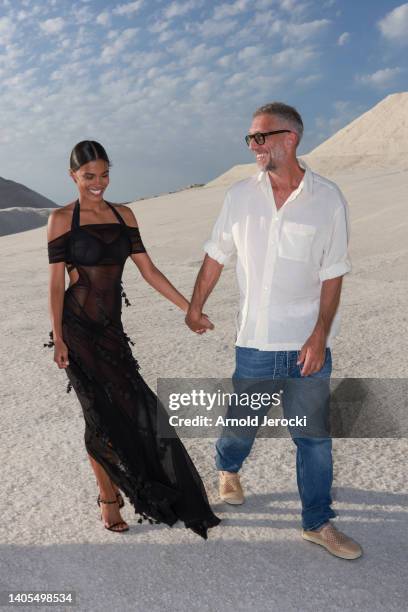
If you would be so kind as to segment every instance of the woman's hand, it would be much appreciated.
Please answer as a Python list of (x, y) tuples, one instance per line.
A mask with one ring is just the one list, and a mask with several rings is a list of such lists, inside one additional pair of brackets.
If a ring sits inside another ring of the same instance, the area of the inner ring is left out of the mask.
[(69, 365), (68, 353), (68, 349), (66, 345), (62, 339), (54, 341), (54, 361), (60, 369), (66, 369)]

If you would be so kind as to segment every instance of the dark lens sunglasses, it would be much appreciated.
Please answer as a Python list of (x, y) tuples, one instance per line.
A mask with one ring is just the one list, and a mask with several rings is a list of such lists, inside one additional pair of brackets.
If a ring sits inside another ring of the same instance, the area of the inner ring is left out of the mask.
[(257, 144), (260, 145), (264, 145), (266, 136), (283, 133), (290, 133), (291, 131), (292, 130), (282, 129), (264, 133), (258, 132), (253, 134), (249, 134), (245, 136), (245, 140), (247, 145), (249, 146), (252, 139), (254, 139)]

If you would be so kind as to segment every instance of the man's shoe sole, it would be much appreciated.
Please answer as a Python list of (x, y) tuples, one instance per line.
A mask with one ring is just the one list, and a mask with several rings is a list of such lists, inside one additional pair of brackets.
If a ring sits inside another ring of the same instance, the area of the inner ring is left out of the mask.
[(340, 558), (348, 560), (353, 560), (362, 557), (362, 551), (360, 551), (356, 554), (339, 553), (339, 552), (333, 550), (323, 542), (319, 540), (315, 539), (311, 535), (307, 534), (303, 530), (302, 537), (306, 540), (313, 543), (320, 545), (333, 555)]
[(231, 505), (242, 505), (244, 502), (244, 500), (238, 500), (228, 499), (220, 496), (220, 498), (222, 501)]

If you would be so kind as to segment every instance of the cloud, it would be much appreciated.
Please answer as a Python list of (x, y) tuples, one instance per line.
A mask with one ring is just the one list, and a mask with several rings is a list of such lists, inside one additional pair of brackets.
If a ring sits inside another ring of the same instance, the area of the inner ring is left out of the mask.
[(185, 39), (178, 39), (175, 43), (168, 47), (169, 51), (173, 54), (184, 56), (189, 54), (190, 46), (191, 46), (189, 41)]
[(308, 2), (304, 2), (297, 0), (278, 0), (278, 5), (279, 3), (280, 8), (292, 14), (299, 14), (304, 12), (308, 7)]
[(96, 21), (99, 25), (105, 26), (109, 25), (110, 21), (110, 16), (109, 12), (105, 11), (104, 11), (97, 16)]
[(199, 81), (197, 82), (203, 81), (204, 73), (205, 71), (203, 67), (201, 67), (193, 66), (193, 67), (187, 70), (184, 75), (184, 79), (188, 81)]
[(225, 17), (229, 17), (234, 16), (245, 11), (249, 8), (249, 0), (237, 0), (231, 4), (227, 3), (222, 4), (214, 8), (213, 18), (217, 20), (224, 19)]
[(21, 21), (29, 17), (30, 15), (27, 11), (21, 10), (17, 13), (16, 17), (18, 21)]
[(186, 65), (193, 65), (211, 60), (217, 56), (221, 51), (221, 47), (213, 46), (214, 47), (209, 47), (202, 43), (202, 44), (192, 47), (189, 52), (184, 61), (185, 61)]
[(390, 12), (382, 19), (377, 24), (383, 36), (391, 42), (407, 43), (408, 39), (408, 2), (397, 7)]
[(381, 69), (371, 74), (361, 75), (356, 77), (357, 81), (363, 84), (381, 88), (389, 86), (393, 84), (397, 76), (402, 72), (402, 68), (396, 67), (394, 68), (389, 68)]
[(215, 21), (212, 19), (207, 19), (201, 23), (198, 27), (198, 29), (204, 38), (209, 38), (213, 37), (224, 36), (229, 33), (233, 31), (236, 27), (237, 23), (236, 21)]
[(23, 50), (18, 46), (14, 44), (6, 44), (5, 49), (5, 53), (0, 54), (0, 66), (6, 67), (8, 71), (14, 71), (19, 62), (18, 61), (24, 54)]
[(74, 16), (75, 22), (79, 24), (84, 24), (89, 23), (92, 19), (93, 21), (93, 15), (87, 6), (86, 6), (79, 8), (75, 6), (72, 8), (72, 12)]
[(234, 86), (242, 84), (246, 84), (248, 78), (246, 73), (244, 72), (237, 72), (232, 75), (232, 76), (227, 79), (226, 78), (225, 84), (229, 86)]
[(337, 41), (337, 45), (339, 46), (343, 46), (350, 41), (350, 33), (348, 32), (343, 32), (339, 37)]
[(228, 54), (218, 59), (216, 63), (223, 68), (230, 68), (233, 64), (235, 60), (235, 54)]
[(153, 67), (157, 64), (163, 59), (164, 55), (162, 52), (157, 50), (158, 51), (144, 52), (138, 52), (128, 57), (129, 67), (132, 72), (135, 69), (141, 69), (149, 67)]
[(165, 31), (169, 25), (169, 21), (164, 21), (158, 20), (153, 23), (153, 24), (149, 26), (149, 31), (153, 33), (160, 33)]
[(143, 0), (137, 0), (134, 2), (127, 3), (125, 4), (119, 5), (112, 10), (113, 14), (121, 16), (127, 16), (132, 14), (136, 12), (140, 9), (143, 4)]
[(50, 34), (56, 34), (60, 32), (64, 28), (65, 24), (64, 18), (59, 17), (51, 18), (44, 21), (40, 23), (40, 27), (45, 33)]
[(255, 0), (255, 4), (254, 8), (263, 10), (264, 9), (269, 9), (271, 5), (275, 5), (276, 4), (276, 0)]
[(239, 60), (252, 60), (260, 54), (260, 50), (258, 47), (252, 46), (247, 46), (240, 51), (237, 56)]
[(326, 28), (331, 22), (327, 19), (321, 19), (308, 22), (300, 23), (290, 23), (286, 25), (286, 32), (284, 37), (287, 42), (291, 42), (295, 40), (299, 42), (303, 42), (310, 38), (314, 37), (322, 30)]
[(26, 87), (27, 83), (32, 83), (32, 78), (35, 73), (37, 69), (36, 68), (32, 68), (19, 73), (15, 74), (7, 79), (3, 80), (2, 87), (8, 87), (10, 86), (14, 88), (14, 90), (21, 87)]
[(290, 47), (272, 55), (268, 60), (268, 63), (275, 68), (282, 69), (286, 71), (288, 66), (290, 66), (292, 70), (301, 68), (308, 64), (312, 60), (316, 58), (319, 54), (312, 47), (308, 46), (309, 47), (299, 48)]
[(0, 39), (3, 45), (4, 44), (11, 41), (12, 38), (15, 31), (15, 26), (9, 17), (2, 17), (0, 20)]
[(201, 82), (197, 82), (192, 88), (191, 91), (191, 95), (195, 98), (203, 100), (208, 99), (212, 94), (212, 92), (210, 84), (204, 81), (199, 81)]
[(196, 2), (193, 0), (187, 0), (189, 1), (179, 2), (175, 1), (170, 3), (168, 7), (165, 9), (164, 14), (165, 19), (170, 19), (184, 15), (188, 12), (196, 7)]
[[(119, 53), (123, 51), (128, 44), (134, 37), (139, 29), (136, 28), (128, 28), (119, 33), (113, 32), (112, 40), (113, 40), (112, 44), (105, 46), (102, 51), (101, 58), (101, 63), (110, 63)], [(116, 39), (113, 38), (116, 36)]]
[(165, 30), (160, 33), (158, 40), (159, 43), (163, 43), (167, 42), (172, 39), (175, 35), (176, 34), (175, 31), (171, 30)]
[(321, 80), (322, 79), (322, 75), (318, 74), (313, 74), (303, 77), (299, 77), (295, 82), (296, 85), (303, 87), (311, 85)]

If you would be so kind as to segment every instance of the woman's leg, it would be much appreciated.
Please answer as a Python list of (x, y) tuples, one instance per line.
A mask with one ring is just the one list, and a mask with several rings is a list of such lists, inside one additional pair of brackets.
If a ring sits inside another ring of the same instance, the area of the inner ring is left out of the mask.
[[(90, 455), (88, 454), (89, 459), (96, 478), (99, 489), (100, 499), (107, 501), (117, 501), (116, 495), (119, 490), (116, 485), (113, 484), (108, 475), (101, 465)], [(101, 503), (100, 507), (101, 509), (102, 517), (106, 525), (111, 525), (118, 522), (123, 523), (123, 525), (119, 525), (117, 529), (122, 530), (127, 524), (121, 517), (118, 503), (112, 504), (105, 504)]]

